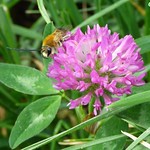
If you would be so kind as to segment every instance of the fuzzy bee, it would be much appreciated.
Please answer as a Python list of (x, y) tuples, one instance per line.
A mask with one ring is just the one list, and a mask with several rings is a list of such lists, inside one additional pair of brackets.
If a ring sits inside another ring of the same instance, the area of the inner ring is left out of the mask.
[[(46, 37), (43, 41), (41, 49), (41, 53), (44, 58), (47, 58), (54, 54), (56, 51), (57, 53), (57, 48), (63, 44), (61, 43), (70, 37), (70, 36), (71, 35), (67, 34), (69, 30), (64, 28), (58, 28), (56, 29), (55, 29), (53, 33), (52, 33), (47, 36)], [(38, 51), (36, 50), (28, 50), (24, 49), (14, 48), (7, 47), (7, 49), (21, 51)]]
[(62, 42), (66, 40), (68, 37), (69, 39), (69, 35), (67, 35), (68, 30), (67, 29), (59, 28), (58, 29), (54, 29), (56, 30), (51, 34), (46, 37), (43, 41), (42, 45), (41, 52), (44, 58), (45, 56), (46, 58), (50, 56), (56, 52), (58, 47), (62, 45)]

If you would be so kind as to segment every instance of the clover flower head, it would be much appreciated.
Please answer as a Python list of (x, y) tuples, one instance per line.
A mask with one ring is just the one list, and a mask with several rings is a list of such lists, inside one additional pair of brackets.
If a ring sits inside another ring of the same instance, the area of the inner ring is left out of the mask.
[(71, 100), (69, 104), (71, 110), (72, 109), (77, 107), (80, 105), (88, 105), (93, 97), (95, 101), (93, 106), (94, 108), (94, 114), (97, 115), (101, 110), (102, 105), (99, 97), (103, 97), (105, 105), (109, 105), (113, 102), (119, 100), (119, 97), (125, 94), (131, 94), (131, 90), (132, 86), (140, 86), (144, 84), (143, 78), (146, 74), (142, 72), (139, 76), (135, 75), (136, 72), (140, 72), (144, 70), (144, 64), (141, 55), (139, 54), (140, 48), (136, 44), (132, 36), (127, 34), (125, 37), (119, 39), (118, 33), (111, 34), (111, 32), (106, 25), (105, 27), (100, 27), (99, 25), (95, 25), (92, 29), (88, 26), (85, 35), (79, 28), (70, 38), (63, 42), (62, 46), (58, 48), (58, 53), (53, 55), (53, 63), (49, 65), (47, 76), (55, 79), (54, 87), (59, 90), (77, 90), (84, 95), (74, 100)]

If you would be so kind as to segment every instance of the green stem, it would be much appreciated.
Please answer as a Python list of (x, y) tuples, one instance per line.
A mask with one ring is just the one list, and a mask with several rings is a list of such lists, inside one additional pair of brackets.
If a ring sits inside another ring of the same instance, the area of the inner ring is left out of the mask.
[(37, 0), (38, 7), (40, 12), (42, 16), (46, 22), (47, 24), (52, 22), (50, 19), (48, 14), (44, 6), (43, 0)]
[(64, 98), (68, 101), (70, 102), (71, 97), (70, 99), (67, 95), (66, 96), (64, 91), (60, 91), (62, 98)]

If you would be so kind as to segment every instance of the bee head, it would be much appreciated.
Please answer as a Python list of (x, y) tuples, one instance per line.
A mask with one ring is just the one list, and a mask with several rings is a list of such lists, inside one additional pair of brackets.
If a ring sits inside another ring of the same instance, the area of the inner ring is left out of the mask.
[(52, 53), (52, 48), (49, 46), (42, 46), (41, 50), (42, 56), (46, 58), (50, 56)]

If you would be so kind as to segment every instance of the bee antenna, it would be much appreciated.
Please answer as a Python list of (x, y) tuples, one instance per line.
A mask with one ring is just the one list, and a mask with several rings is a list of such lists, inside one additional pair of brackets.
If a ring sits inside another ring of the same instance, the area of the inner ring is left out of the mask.
[(39, 51), (35, 49), (21, 49), (23, 48), (19, 49), (21, 48), (16, 48), (6, 47), (6, 49), (19, 51), (27, 51), (25, 52), (30, 51)]

